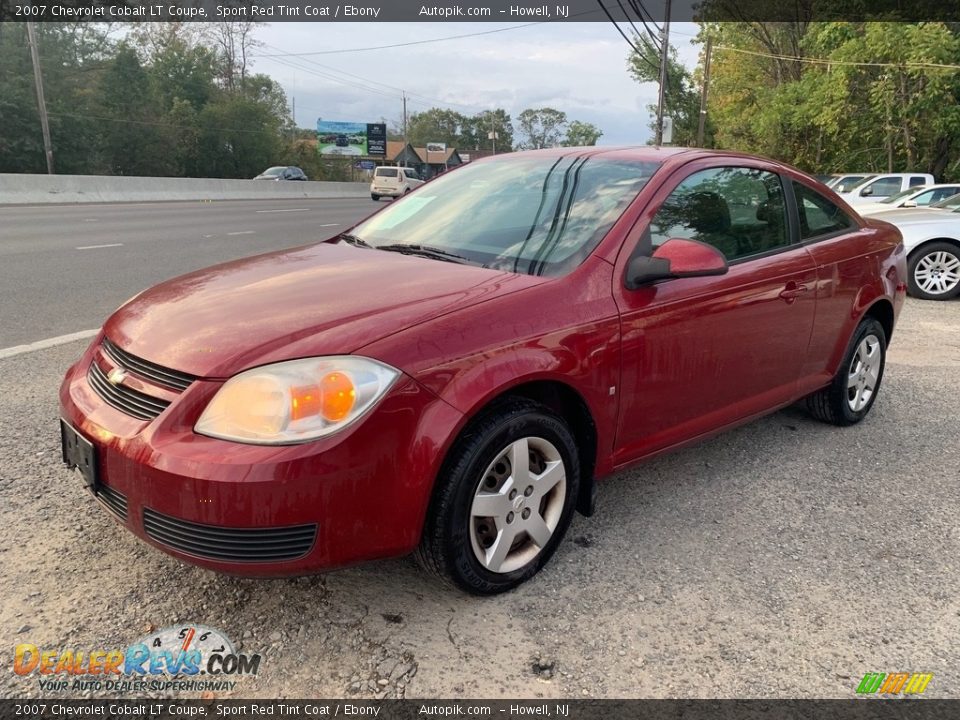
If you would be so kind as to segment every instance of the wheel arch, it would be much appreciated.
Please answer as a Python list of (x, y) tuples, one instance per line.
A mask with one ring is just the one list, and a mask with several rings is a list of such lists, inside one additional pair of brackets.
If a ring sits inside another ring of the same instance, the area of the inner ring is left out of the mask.
[(464, 413), (464, 422), (457, 430), (445, 451), (440, 466), (442, 475), (447, 459), (461, 437), (468, 432), (476, 420), (505, 400), (520, 397), (540, 403), (565, 420), (568, 424), (578, 447), (580, 478), (580, 485), (576, 508), (582, 515), (593, 515), (595, 494), (595, 473), (598, 456), (598, 431), (594, 415), (582, 394), (570, 384), (554, 378), (528, 377), (493, 392)]
[(892, 302), (887, 298), (883, 297), (878, 299), (868, 307), (862, 318), (870, 317), (874, 318), (883, 326), (888, 346), (893, 333), (895, 321), (895, 314)]
[(924, 240), (908, 251), (907, 256), (908, 262), (912, 261), (918, 252), (931, 243), (942, 242), (953, 245), (960, 251), (960, 239), (948, 237), (932, 237)]

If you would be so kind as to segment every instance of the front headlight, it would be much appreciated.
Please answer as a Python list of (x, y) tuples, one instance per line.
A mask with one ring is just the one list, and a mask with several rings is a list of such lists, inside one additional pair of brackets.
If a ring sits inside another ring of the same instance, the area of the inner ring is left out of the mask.
[(197, 433), (221, 439), (258, 444), (293, 444), (313, 440), (341, 430), (365, 414), (388, 390), (400, 374), (398, 370), (371, 359), (353, 356), (333, 356), (288, 361), (255, 368), (241, 373), (228, 380), (209, 403), (194, 428)]

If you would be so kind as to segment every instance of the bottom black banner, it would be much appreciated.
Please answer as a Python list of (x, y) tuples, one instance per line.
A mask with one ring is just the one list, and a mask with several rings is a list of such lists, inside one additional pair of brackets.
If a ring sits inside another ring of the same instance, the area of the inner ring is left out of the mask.
[(485, 718), (508, 720), (528, 719), (581, 720), (750, 720), (754, 718), (794, 720), (808, 719), (851, 720), (921, 719), (946, 720), (960, 717), (960, 700), (940, 699), (863, 699), (845, 700), (494, 700), (393, 700), (371, 701), (327, 700), (26, 700), (0, 700), (1, 719), (91, 718), (136, 720), (178, 718), (230, 718), (345, 719), (405, 720), (435, 718)]

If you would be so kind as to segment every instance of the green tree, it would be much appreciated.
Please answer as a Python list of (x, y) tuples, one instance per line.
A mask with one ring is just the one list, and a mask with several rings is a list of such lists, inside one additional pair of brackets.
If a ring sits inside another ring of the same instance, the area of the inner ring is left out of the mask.
[(409, 143), (415, 147), (422, 147), (431, 142), (444, 143), (451, 147), (456, 147), (460, 144), (462, 131), (468, 119), (460, 113), (452, 110), (439, 108), (430, 108), (428, 110), (410, 115), (408, 122), (407, 137)]
[(574, 147), (595, 145), (603, 133), (599, 128), (591, 123), (575, 120), (568, 125), (566, 136), (561, 145)]
[[(667, 80), (664, 93), (664, 114), (673, 120), (673, 133), (671, 144), (682, 146), (695, 146), (698, 129), (700, 104), (700, 91), (693, 75), (678, 59), (676, 49), (671, 46), (667, 58)], [(634, 36), (634, 43), (641, 52), (633, 51), (628, 57), (628, 71), (635, 80), (640, 83), (659, 82), (660, 52), (647, 37)], [(650, 128), (655, 134), (657, 105), (648, 105), (651, 116)], [(710, 146), (709, 140), (705, 145)]]
[(527, 109), (520, 113), (518, 117), (519, 134), (521, 138), (518, 145), (519, 149), (537, 149), (554, 147), (560, 144), (567, 121), (565, 113), (548, 107), (535, 109)]
[(121, 45), (102, 78), (100, 86), (99, 105), (109, 128), (101, 137), (101, 146), (104, 160), (110, 173), (121, 175), (165, 175), (172, 171), (168, 149), (161, 129), (163, 124), (151, 91), (148, 74), (142, 66), (135, 50), (128, 45)]

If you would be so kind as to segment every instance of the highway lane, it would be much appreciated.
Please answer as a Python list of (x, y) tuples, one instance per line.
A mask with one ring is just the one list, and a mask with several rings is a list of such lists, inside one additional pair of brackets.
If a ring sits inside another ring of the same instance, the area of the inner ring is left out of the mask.
[(381, 207), (368, 199), (326, 200), (283, 200), (0, 207), (0, 349), (97, 327), (113, 309), (140, 290), (168, 278), (220, 262), (328, 238)]

